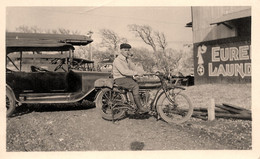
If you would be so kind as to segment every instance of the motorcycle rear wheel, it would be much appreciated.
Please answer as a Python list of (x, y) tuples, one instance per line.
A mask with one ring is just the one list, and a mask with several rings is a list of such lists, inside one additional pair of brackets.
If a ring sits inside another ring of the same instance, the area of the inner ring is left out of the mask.
[(193, 107), (191, 102), (187, 95), (181, 93), (175, 94), (171, 93), (174, 91), (172, 90), (167, 91), (167, 95), (168, 94), (170, 99), (169, 100), (164, 92), (163, 92), (160, 94), (158, 99), (156, 109), (162, 119), (167, 122), (170, 123), (180, 124), (185, 122), (190, 119), (193, 113)]
[(110, 120), (119, 120), (125, 117), (125, 110), (121, 109), (112, 109), (116, 104), (124, 102), (126, 100), (124, 96), (118, 92), (116, 92), (111, 89), (107, 88), (103, 88), (99, 93), (96, 99), (96, 107), (98, 108), (103, 119)]

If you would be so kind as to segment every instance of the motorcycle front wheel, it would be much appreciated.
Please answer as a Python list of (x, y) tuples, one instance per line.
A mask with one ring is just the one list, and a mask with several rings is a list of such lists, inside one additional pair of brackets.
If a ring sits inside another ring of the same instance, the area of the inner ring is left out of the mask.
[[(156, 108), (158, 113), (163, 120), (169, 123), (171, 123), (180, 124), (185, 122), (190, 119), (193, 113), (193, 107), (191, 102), (187, 95), (180, 93), (175, 94), (173, 90), (169, 90), (165, 93), (166, 92), (163, 92), (160, 94), (158, 99)], [(168, 98), (166, 95), (167, 92)]]
[(96, 108), (98, 108), (102, 117), (103, 118), (107, 120), (119, 120), (125, 117), (125, 110), (121, 109), (116, 109), (118, 108), (118, 104), (123, 102), (125, 99), (124, 95), (114, 91), (111, 89), (107, 88), (103, 88), (99, 93), (97, 96), (95, 104), (96, 104)]

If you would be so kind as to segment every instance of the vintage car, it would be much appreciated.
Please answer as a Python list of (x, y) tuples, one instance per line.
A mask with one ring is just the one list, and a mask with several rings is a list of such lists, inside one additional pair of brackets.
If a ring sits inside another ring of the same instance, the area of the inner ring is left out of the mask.
[(83, 71), (94, 71), (96, 70), (94, 65), (94, 61), (85, 59), (83, 58), (74, 57), (73, 60), (71, 67), (71, 69), (73, 69)]
[(46, 34), (20, 33), (8, 32), (6, 35), (6, 100), (7, 116), (11, 116), (18, 105), (22, 105), (24, 103), (68, 103), (81, 102), (85, 100), (94, 100), (95, 96), (97, 92), (94, 87), (94, 82), (98, 79), (108, 77), (110, 73), (93, 71), (90, 65), (88, 67), (87, 64), (93, 64), (93, 61), (84, 60), (78, 58), (74, 58), (74, 46), (80, 45), (85, 46), (92, 42), (94, 40), (82, 35), (68, 35)]
[(102, 60), (102, 61), (98, 63), (98, 71), (105, 72), (112, 72), (113, 64), (113, 59), (109, 58), (105, 59)]

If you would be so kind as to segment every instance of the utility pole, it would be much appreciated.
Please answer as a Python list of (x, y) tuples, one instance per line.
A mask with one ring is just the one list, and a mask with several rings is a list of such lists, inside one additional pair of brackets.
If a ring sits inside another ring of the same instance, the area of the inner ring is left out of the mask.
[(90, 59), (91, 61), (93, 57), (91, 56), (93, 56), (92, 53), (92, 47), (90, 43), (89, 46), (89, 51), (90, 55)]

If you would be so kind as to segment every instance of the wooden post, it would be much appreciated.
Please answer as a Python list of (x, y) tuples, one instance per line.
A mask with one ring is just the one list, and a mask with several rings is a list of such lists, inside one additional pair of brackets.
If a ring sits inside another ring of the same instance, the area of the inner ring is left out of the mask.
[(210, 104), (208, 108), (208, 119), (209, 121), (213, 121), (215, 118), (215, 101), (213, 98), (210, 100)]

